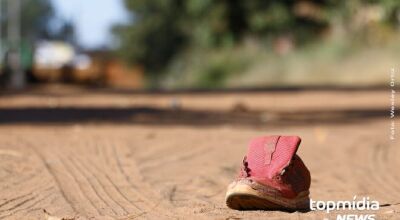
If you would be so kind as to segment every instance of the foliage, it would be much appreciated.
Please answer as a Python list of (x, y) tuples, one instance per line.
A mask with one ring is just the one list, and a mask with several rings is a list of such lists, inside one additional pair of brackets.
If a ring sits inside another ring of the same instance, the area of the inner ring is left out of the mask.
[[(182, 57), (193, 51), (202, 51), (223, 50), (241, 45), (246, 38), (256, 39), (269, 49), (275, 40), (282, 36), (289, 36), (297, 46), (307, 45), (314, 42), (331, 31), (330, 29), (333, 24), (341, 23), (347, 31), (353, 31), (363, 35), (363, 30), (352, 30), (355, 22), (349, 22), (357, 15), (356, 11), (363, 8), (360, 6), (379, 5), (384, 11), (384, 21), (390, 25), (395, 25), (400, 6), (399, 0), (369, 0), (365, 1), (359, 0), (312, 0), (306, 1), (284, 0), (252, 0), (248, 1), (232, 0), (150, 0), (143, 1), (133, 0), (125, 0), (125, 5), (133, 16), (131, 24), (115, 26), (114, 32), (120, 41), (119, 54), (129, 63), (143, 66), (152, 80), (159, 77), (160, 73), (165, 73), (171, 63), (175, 63), (175, 59), (185, 59)], [(208, 85), (213, 85), (212, 80), (218, 85), (232, 68), (228, 68), (223, 64), (208, 64), (197, 74), (205, 74), (197, 78)], [(205, 56), (205, 60), (213, 61)]]
[[(20, 27), (22, 39), (25, 41), (32, 42), (39, 39), (52, 39), (69, 40), (74, 34), (74, 27), (71, 22), (65, 21), (60, 21), (60, 28), (57, 30), (52, 30), (50, 22), (56, 16), (52, 5), (50, 0), (21, 0), (21, 7), (20, 11), (21, 15), (21, 27)], [(1, 1), (2, 5), (2, 10), (0, 13), (0, 18), (2, 33), (7, 33), (8, 23), (7, 4), (13, 0)]]

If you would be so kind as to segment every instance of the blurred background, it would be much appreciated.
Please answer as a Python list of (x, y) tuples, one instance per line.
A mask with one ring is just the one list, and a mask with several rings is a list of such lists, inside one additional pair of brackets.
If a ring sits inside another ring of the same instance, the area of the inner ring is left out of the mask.
[(341, 87), (376, 87), (387, 85), (389, 68), (400, 58), (400, 2), (395, 0), (315, 0), (253, 1), (225, 0), (214, 1), (206, 0), (157, 0), (145, 1), (123, 0), (68, 0), (0, 0), (0, 80), (2, 88), (21, 88), (34, 84), (62, 83), (133, 89), (201, 89), (232, 88)]
[(400, 53), (400, 0), (123, 0), (0, 0), (0, 219), (181, 219), (319, 219), (336, 219), (336, 213), (314, 212), (239, 212), (228, 209), (223, 201), (226, 187), (233, 179), (241, 165), (248, 141), (253, 137), (269, 134), (296, 135), (303, 137), (302, 145), (298, 153), (312, 172), (311, 197), (316, 201), (351, 200), (356, 195), (378, 200), (382, 206), (376, 213), (378, 219), (399, 219), (400, 177), (400, 155), (397, 111), (400, 107), (397, 94)]

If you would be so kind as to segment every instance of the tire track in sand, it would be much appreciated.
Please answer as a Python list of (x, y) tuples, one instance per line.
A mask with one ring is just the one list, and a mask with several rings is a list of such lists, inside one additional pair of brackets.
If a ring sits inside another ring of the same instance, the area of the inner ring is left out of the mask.
[[(85, 166), (82, 161), (81, 163), (79, 160), (75, 159), (76, 157), (69, 156), (68, 159), (82, 174), (82, 175), (86, 177), (86, 180), (91, 183), (89, 184), (92, 186), (93, 190), (97, 192), (96, 194), (99, 198), (101, 197), (102, 199), (108, 206), (117, 216), (124, 215), (128, 214), (129, 212), (117, 201), (113, 198), (112, 193), (108, 192), (106, 188), (100, 179), (95, 175), (93, 171), (89, 170), (87, 166)], [(118, 208), (120, 210), (115, 210)]]

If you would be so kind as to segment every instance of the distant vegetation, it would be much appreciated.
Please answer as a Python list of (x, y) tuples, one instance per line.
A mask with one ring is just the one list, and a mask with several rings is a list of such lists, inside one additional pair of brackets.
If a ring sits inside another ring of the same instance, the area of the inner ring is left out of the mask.
[[(74, 27), (71, 21), (68, 21), (61, 17), (57, 16), (52, 5), (50, 0), (21, 0), (21, 29), (22, 41), (28, 43), (32, 43), (38, 40), (43, 39), (54, 39), (66, 41), (70, 41), (74, 40)], [(2, 5), (0, 15), (1, 28), (3, 33), (7, 33), (8, 23), (7, 5), (10, 1), (1, 1)], [(7, 41), (5, 40), (6, 36), (3, 34), (3, 42)]]
[[(237, 86), (264, 86), (276, 83), (280, 85), (302, 82), (301, 77), (335, 83), (334, 71), (335, 65), (344, 64), (343, 58), (347, 57), (355, 62), (369, 61), (366, 49), (384, 45), (394, 47), (398, 40), (398, 30), (400, 26), (400, 1), (392, 0), (373, 1), (349, 0), (295, 1), (291, 0), (268, 1), (258, 0), (245, 1), (237, 0), (151, 0), (145, 1), (125, 0), (125, 4), (133, 17), (131, 24), (114, 26), (114, 32), (120, 41), (119, 55), (132, 65), (143, 66), (152, 86), (177, 87), (198, 87), (207, 88)], [(352, 80), (339, 78), (338, 84)], [(352, 70), (341, 67), (344, 72)], [(361, 58), (352, 57), (357, 53)], [(379, 50), (378, 53), (385, 54), (385, 51)], [(371, 82), (375, 80), (373, 75)]]

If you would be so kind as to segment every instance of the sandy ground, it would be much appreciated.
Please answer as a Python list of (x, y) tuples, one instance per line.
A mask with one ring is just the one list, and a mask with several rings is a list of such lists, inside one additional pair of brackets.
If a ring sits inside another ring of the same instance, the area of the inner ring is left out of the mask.
[(376, 214), (378, 219), (400, 219), (400, 134), (396, 130), (397, 140), (389, 140), (390, 123), (389, 114), (389, 91), (317, 91), (169, 94), (140, 94), (93, 92), (79, 89), (53, 88), (44, 90), (35, 90), (19, 94), (4, 94), (0, 96), (0, 219), (216, 219), (336, 219), (337, 214), (356, 214), (356, 211), (341, 211), (328, 214), (324, 211), (294, 212), (268, 211), (235, 211), (225, 207), (224, 198), (226, 186), (234, 179), (240, 166), (248, 142), (251, 137), (268, 134), (295, 134), (304, 138), (298, 154), (302, 157), (312, 174), (311, 198), (315, 200), (352, 200), (354, 196), (369, 196), (371, 200), (378, 200), (381, 206), (379, 211), (361, 212)]

